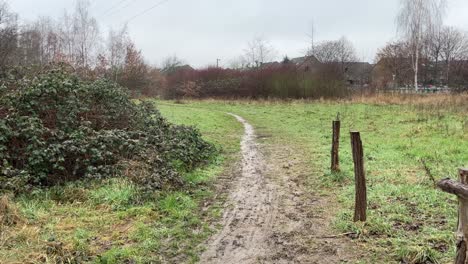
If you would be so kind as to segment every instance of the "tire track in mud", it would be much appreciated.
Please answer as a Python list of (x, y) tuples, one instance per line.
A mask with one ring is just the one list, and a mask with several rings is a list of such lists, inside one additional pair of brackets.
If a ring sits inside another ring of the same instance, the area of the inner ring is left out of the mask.
[(256, 139), (254, 128), (241, 117), (233, 114), (229, 114), (243, 124), (245, 131), (241, 142), (242, 164), (241, 174), (235, 179), (236, 183), (232, 187), (223, 216), (222, 221), (223, 229), (208, 242), (208, 248), (201, 257), (200, 263), (256, 263), (257, 260), (268, 255), (269, 248), (266, 242), (274, 220), (277, 213), (277, 200), (275, 188), (264, 175), (266, 167), (263, 155), (259, 151)]
[(352, 245), (344, 238), (324, 238), (330, 235), (330, 224), (331, 216), (325, 213), (333, 204), (325, 197), (313, 194), (304, 188), (311, 174), (311, 165), (307, 158), (307, 154), (300, 148), (296, 149), (280, 142), (260, 146), (256, 141), (257, 137), (253, 126), (240, 116), (228, 113), (244, 125), (244, 132), (241, 142), (241, 151), (242, 157), (240, 175), (233, 175), (229, 183), (228, 195), (224, 207), (224, 211), (221, 222), (222, 228), (205, 243), (206, 251), (201, 255), (199, 263), (216, 264), (291, 263), (330, 263), (351, 262), (356, 259), (357, 253)]

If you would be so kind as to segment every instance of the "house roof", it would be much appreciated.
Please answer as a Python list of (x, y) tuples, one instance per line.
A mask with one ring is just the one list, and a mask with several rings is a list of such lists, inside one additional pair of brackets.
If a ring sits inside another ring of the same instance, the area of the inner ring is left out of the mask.
[[(292, 63), (296, 65), (296, 66), (300, 66), (307, 63), (314, 63), (320, 64), (320, 62), (316, 57), (312, 55), (313, 56), (306, 56), (293, 58), (289, 59), (289, 63)], [(266, 62), (261, 65), (264, 66), (269, 67), (274, 66), (279, 66), (283, 64), (282, 62), (274, 61), (272, 62)]]
[(167, 74), (171, 74), (180, 71), (191, 71), (195, 69), (190, 66), (191, 65), (179, 65), (181, 66), (177, 66), (166, 69), (164, 69), (160, 72)]
[(262, 66), (264, 68), (279, 68), (281, 67), (281, 63), (274, 61), (275, 62), (271, 62), (263, 63)]
[(300, 66), (304, 64), (309, 63), (315, 64), (316, 63), (320, 63), (320, 62), (315, 56), (311, 55), (312, 56), (306, 56), (294, 58), (293, 57), (290, 61), (298, 66)]
[(359, 79), (363, 77), (364, 76), (370, 76), (371, 73), (374, 67), (375, 66), (367, 62), (349, 62), (345, 64), (345, 72), (347, 76), (348, 79)]

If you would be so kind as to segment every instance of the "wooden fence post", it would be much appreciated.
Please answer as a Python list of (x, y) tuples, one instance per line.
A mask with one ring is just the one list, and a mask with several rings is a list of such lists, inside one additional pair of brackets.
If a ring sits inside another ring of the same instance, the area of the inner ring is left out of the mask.
[(366, 222), (367, 197), (367, 193), (365, 175), (363, 153), (363, 149), (362, 142), (360, 137), (360, 133), (356, 131), (350, 131), (353, 160), (354, 164), (355, 182), (355, 203), (354, 222), (361, 221)]
[(438, 187), (444, 191), (453, 194), (457, 195), (458, 199), (458, 226), (456, 234), (456, 255), (455, 264), (468, 264), (467, 252), (468, 248), (468, 168), (460, 168), (459, 171), (459, 182), (449, 179), (444, 179), (438, 182)]
[(331, 159), (331, 172), (338, 172), (340, 171), (339, 164), (339, 148), (340, 128), (340, 122), (341, 121), (337, 120), (333, 122), (332, 126), (333, 132), (332, 140)]
[[(468, 262), (467, 256), (468, 236), (468, 200), (460, 197), (458, 199), (459, 208), (458, 215), (458, 225), (456, 237), (457, 245), (457, 252), (455, 264), (467, 264)], [(459, 169), (459, 182), (465, 185), (468, 184), (468, 169)]]

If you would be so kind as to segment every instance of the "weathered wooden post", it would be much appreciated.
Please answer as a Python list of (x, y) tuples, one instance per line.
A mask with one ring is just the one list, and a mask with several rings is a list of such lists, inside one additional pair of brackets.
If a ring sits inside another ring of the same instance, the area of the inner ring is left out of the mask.
[(333, 133), (332, 139), (331, 160), (331, 172), (338, 172), (340, 171), (339, 164), (339, 148), (340, 128), (340, 120), (335, 120), (337, 121), (333, 121), (332, 125)]
[(360, 136), (360, 132), (354, 131), (350, 132), (351, 139), (351, 143), (353, 159), (354, 164), (355, 182), (355, 203), (354, 222), (361, 221), (366, 222), (367, 198), (367, 193), (365, 175), (363, 153), (363, 149), (362, 142)]
[(454, 194), (458, 197), (458, 226), (456, 236), (456, 255), (455, 264), (468, 264), (467, 252), (468, 246), (468, 168), (460, 168), (459, 171), (459, 182), (449, 179), (444, 179), (438, 182), (438, 187), (444, 191), (449, 193)]

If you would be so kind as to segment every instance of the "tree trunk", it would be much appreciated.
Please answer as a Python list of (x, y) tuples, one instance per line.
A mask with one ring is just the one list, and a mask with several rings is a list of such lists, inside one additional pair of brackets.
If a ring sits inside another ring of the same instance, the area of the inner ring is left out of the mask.
[(419, 63), (419, 49), (417, 48), (415, 56), (414, 73), (414, 79), (415, 91), (418, 91), (418, 79)]
[(449, 86), (449, 82), (450, 68), (450, 62), (451, 61), (447, 60), (447, 64), (446, 75), (446, 80), (447, 86)]

